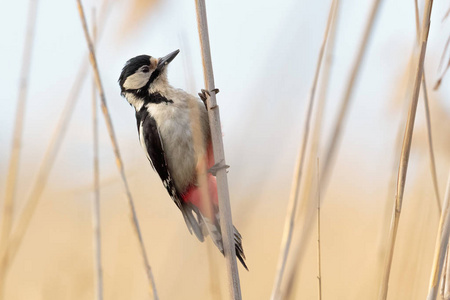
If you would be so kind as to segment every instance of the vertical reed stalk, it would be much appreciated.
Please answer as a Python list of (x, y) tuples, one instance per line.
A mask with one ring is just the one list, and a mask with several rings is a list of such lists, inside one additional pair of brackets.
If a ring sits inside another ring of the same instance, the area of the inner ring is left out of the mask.
[[(0, 269), (4, 273), (0, 280), (4, 280), (7, 271), (15, 258), (24, 236), (25, 235), (46, 184), (49, 175), (54, 162), (59, 150), (68, 125), (71, 119), (78, 96), (87, 73), (88, 65), (86, 60), (80, 66), (76, 77), (62, 112), (40, 165), (25, 206), (20, 215), (13, 232), (10, 234), (9, 242), (0, 244)], [(110, 0), (105, 0), (102, 5), (100, 20), (100, 25), (104, 24), (109, 11), (110, 4)], [(100, 32), (103, 27), (101, 25)]]
[(143, 259), (144, 265), (149, 282), (149, 287), (154, 299), (158, 299), (158, 296), (154, 279), (147, 255), (135, 208), (134, 201), (131, 194), (125, 172), (117, 141), (113, 127), (112, 121), (109, 112), (106, 101), (106, 98), (100, 76), (96, 57), (93, 45), (89, 33), (84, 11), (82, 5), (81, 0), (76, 0), (81, 21), (89, 52), (89, 56), (95, 79), (95, 82), (100, 95), (101, 106), (110, 138), (112, 143), (113, 150), (116, 158), (116, 164), (119, 170), (124, 187), (131, 213), (132, 221), (138, 239), (141, 252)]
[[(220, 300), (221, 296), (219, 284), (220, 280), (216, 264), (213, 258), (214, 247), (213, 243), (206, 243), (209, 270), (209, 274), (208, 278), (209, 282), (210, 298)], [(209, 196), (207, 174), (207, 166), (204, 157), (198, 157), (198, 161), (200, 162), (196, 171), (201, 195), (202, 204), (206, 209), (207, 211), (212, 212), (212, 207)], [(187, 46), (185, 36), (180, 34), (180, 40), (181, 48), (184, 49), (184, 66), (186, 85), (189, 92), (194, 92), (196, 86), (194, 77), (192, 73), (192, 69), (191, 56)], [(200, 131), (196, 130), (195, 131), (196, 125), (200, 124), (200, 115), (199, 116), (198, 106), (191, 111), (191, 129), (193, 133), (193, 141), (196, 147), (206, 147), (209, 145), (204, 145), (201, 138)]]
[(438, 210), (439, 214), (441, 213), (442, 209), (438, 183), (436, 167), (432, 135), (431, 124), (431, 118), (430, 113), (429, 102), (428, 91), (425, 76), (423, 73), (422, 84), (423, 94), (424, 98), (424, 102), (427, 132), (427, 140), (429, 149), (430, 161), (430, 169), (432, 177), (433, 185), (436, 199), (436, 203)]
[[(325, 151), (325, 157), (320, 174), (321, 187), (326, 187), (330, 174), (331, 166), (340, 136), (341, 132), (347, 113), (352, 96), (355, 83), (358, 76), (367, 47), (381, 2), (381, 0), (374, 0), (364, 32), (362, 40), (348, 80), (337, 118), (332, 127), (334, 129), (331, 135), (331, 140), (329, 141)], [(291, 292), (298, 267), (302, 259), (304, 252), (304, 243), (309, 237), (314, 218), (314, 205), (310, 205), (304, 215), (305, 220), (301, 229), (301, 233), (297, 239), (294, 250), (294, 256), (293, 261), (296, 263), (290, 265), (288, 271), (287, 280), (282, 289), (282, 300)], [(312, 203), (316, 196), (314, 191), (308, 198), (308, 203)]]
[[(99, 164), (99, 153), (98, 130), (97, 105), (97, 101), (96, 97), (97, 91), (95, 84), (95, 77), (92, 80), (92, 107), (93, 129), (93, 156), (94, 194), (92, 215), (93, 219), (94, 252), (95, 270), (96, 276), (97, 300), (103, 300), (103, 283), (102, 266), (101, 243), (101, 226), (100, 203), (100, 187)], [(97, 24), (95, 19), (96, 17), (95, 9), (93, 9), (92, 16), (93, 33), (92, 34), (94, 43), (97, 44)]]
[(317, 61), (315, 73), (309, 95), (303, 132), (303, 138), (295, 169), (288, 206), (284, 227), (276, 275), (272, 291), (271, 298), (273, 300), (281, 298), (281, 287), (292, 240), (293, 231), (294, 227), (300, 189), (302, 181), (302, 174), (306, 153), (306, 149), (308, 142), (312, 112), (317, 84), (325, 50), (326, 42), (327, 42), (332, 21), (333, 14), (336, 7), (337, 1), (333, 0), (331, 3), (324, 34)]
[(450, 212), (449, 208), (450, 204), (450, 172), (449, 174), (444, 202), (442, 213), (440, 219), (438, 231), (436, 239), (436, 244), (430, 280), (428, 293), (427, 300), (432, 300), (436, 299), (438, 291), (439, 279), (441, 275), (443, 267), (446, 250), (448, 246), (450, 231)]
[[(31, 59), (33, 50), (37, 11), (39, 1), (35, 0), (30, 0), (28, 10), (27, 22), (25, 38), (20, 76), (16, 113), (11, 150), (11, 155), (9, 164), (5, 192), (4, 204), (3, 205), (0, 241), (0, 245), (7, 245), (12, 226), (14, 201), (17, 181), (23, 132), (24, 120), (28, 90), (28, 85), (31, 63)], [(6, 269), (6, 265), (0, 264), (0, 299), (3, 299), (4, 295)]]
[(56, 126), (49, 144), (44, 155), (33, 183), (32, 188), (27, 201), (11, 234), (8, 243), (0, 244), (0, 267), (8, 270), (10, 265), (12, 264), (33, 216), (45, 186), (52, 167), (58, 152), (67, 128), (69, 122), (72, 116), (79, 92), (87, 72), (87, 65), (83, 65), (80, 69), (61, 115)]
[[(444, 47), (444, 48), (440, 61), (438, 70), (442, 70), (443, 67), (444, 69), (441, 75), (437, 81), (434, 87), (435, 90), (437, 90), (442, 82), (443, 79), (447, 72), (450, 67), (450, 58), (448, 61), (445, 67), (444, 66), (444, 60), (446, 55), (445, 55), (450, 44), (450, 38), (449, 36)], [(449, 17), (450, 13), (450, 7), (445, 14), (442, 20), (442, 22), (447, 18)]]
[(449, 249), (450, 249), (449, 245), (447, 245), (447, 249), (445, 261), (445, 268), (444, 272), (445, 276), (442, 276), (443, 280), (443, 291), (442, 295), (441, 295), (444, 300), (449, 300), (450, 298), (450, 262)]
[[(387, 250), (387, 248), (385, 236), (389, 231), (390, 220), (392, 207), (391, 196), (395, 193), (396, 185), (396, 172), (398, 169), (400, 159), (398, 156), (394, 156), (394, 159), (392, 163), (392, 169), (389, 176), (389, 180), (383, 212), (382, 224), (381, 229), (379, 232), (378, 240), (377, 267), (376, 275), (377, 280), (381, 278), (384, 267), (383, 264)], [(404, 118), (402, 113), (402, 117), (400, 121), (400, 124), (396, 130), (396, 136), (393, 149), (393, 153), (399, 153), (401, 150), (402, 144), (402, 140), (403, 128), (400, 126), (406, 122), (406, 115)], [(413, 59), (413, 55), (411, 55), (409, 65), (408, 63), (407, 72), (409, 73)]]
[(449, 293), (448, 295), (449, 287), (449, 279), (447, 275), (448, 273), (449, 275), (449, 264), (448, 266), (449, 260), (449, 254), (448, 256), (449, 247), (447, 246), (445, 258), (443, 268), (440, 284), (439, 294), (442, 299), (447, 300), (449, 299)]
[(335, 155), (337, 144), (340, 139), (342, 128), (344, 124), (352, 97), (355, 84), (358, 77), (372, 31), (381, 2), (381, 0), (374, 0), (368, 21), (366, 25), (363, 37), (355, 60), (352, 67), (350, 76), (345, 89), (345, 93), (340, 106), (338, 116), (334, 123), (333, 130), (331, 134), (331, 138), (326, 148), (325, 157), (323, 161), (321, 173), (322, 175), (321, 181), (323, 186), (327, 186), (331, 168)]
[(445, 54), (447, 50), (450, 43), (450, 37), (449, 37), (444, 48), (440, 64), (439, 69), (444, 69), (441, 75), (435, 84), (434, 89), (435, 90), (437, 90), (440, 86), (442, 82), (442, 81), (450, 67), (450, 58), (448, 61), (445, 67), (443, 65), (445, 57)]
[(326, 56), (323, 69), (321, 73), (321, 80), (317, 104), (317, 109), (315, 115), (315, 123), (312, 135), (311, 147), (309, 155), (309, 167), (306, 173), (310, 178), (306, 177), (307, 181), (304, 185), (304, 194), (302, 194), (303, 202), (301, 207), (305, 207), (301, 212), (304, 214), (297, 214), (297, 218), (301, 216), (306, 219), (303, 223), (307, 227), (303, 227), (301, 234), (297, 236), (292, 252), (291, 264), (288, 264), (284, 282), (281, 287), (281, 299), (285, 299), (289, 296), (294, 296), (295, 283), (299, 283), (296, 279), (298, 270), (301, 263), (303, 250), (305, 249), (303, 241), (307, 239), (307, 235), (310, 231), (311, 226), (315, 207), (314, 202), (316, 198), (316, 190), (308, 187), (313, 185), (313, 176), (316, 165), (314, 162), (318, 155), (324, 109), (330, 77), (335, 43), (338, 16), (339, 14), (340, 1), (337, 0), (333, 15), (329, 36), (326, 47)]
[(217, 105), (214, 80), (210, 48), (208, 28), (206, 12), (205, 0), (195, 0), (196, 6), (197, 20), (202, 56), (205, 84), (207, 89), (211, 94), (207, 101), (208, 113), (212, 139), (215, 163), (218, 170), (216, 174), (219, 202), (220, 222), (225, 256), (229, 283), (229, 294), (232, 299), (237, 300), (241, 299), (241, 293), (239, 275), (236, 261), (234, 235), (234, 231), (230, 203), (225, 159), (220, 120), (219, 106)]
[(387, 253), (379, 295), (380, 300), (387, 298), (389, 278), (397, 233), (403, 198), (405, 185), (413, 132), (418, 100), (423, 74), (424, 60), (426, 52), (433, 0), (427, 0), (425, 6), (424, 16), (423, 18), (420, 43), (421, 47), (419, 60), (416, 75), (412, 98), (406, 126), (402, 149), (400, 159), (397, 182), (397, 190), (395, 200), (395, 206), (393, 212), (389, 236), (388, 249), (389, 253)]
[[(436, 202), (438, 209), (440, 215), (442, 210), (438, 183), (437, 179), (437, 175), (435, 159), (433, 143), (431, 125), (431, 120), (430, 113), (428, 92), (425, 75), (425, 70), (422, 79), (422, 86), (424, 101), (425, 113), (427, 132), (427, 140), (429, 149), (430, 161), (430, 169), (432, 177), (433, 185), (436, 198)], [(415, 17), (416, 29), (417, 43), (420, 43), (420, 24), (418, 4), (418, 0), (415, 0)]]
[[(212, 243), (206, 243), (207, 253), (209, 268), (209, 274), (208, 278), (209, 282), (210, 298), (220, 300), (221, 296), (219, 284), (220, 280), (217, 270), (216, 263), (213, 258), (214, 246)], [(196, 85), (194, 77), (192, 73), (192, 66), (191, 57), (188, 45), (184, 34), (180, 34), (179, 37), (181, 47), (184, 51), (183, 60), (184, 64), (185, 82), (187, 89), (187, 91), (193, 93)], [(202, 205), (210, 212), (212, 208), (209, 196), (207, 181), (207, 167), (203, 157), (198, 157), (198, 161), (201, 162), (196, 170), (200, 190), (202, 197)], [(191, 112), (191, 129), (193, 133), (193, 140), (196, 147), (206, 147), (202, 145), (202, 141), (199, 130), (195, 130), (196, 126), (196, 122), (200, 124), (198, 107), (195, 107)]]
[(442, 53), (438, 68), (439, 71), (442, 71), (443, 66), (445, 59), (445, 54), (447, 51), (450, 45), (450, 37), (449, 37), (446, 42), (443, 50), (443, 55)]
[(318, 270), (318, 277), (317, 275), (318, 281), (318, 300), (322, 300), (322, 285), (321, 264), (321, 247), (320, 232), (321, 234), (320, 225), (320, 181), (319, 160), (317, 157), (317, 211), (317, 236), (318, 234), (317, 243), (317, 248)]
[[(337, 0), (335, 8), (333, 13), (333, 17), (329, 35), (326, 47), (324, 60), (318, 85), (319, 91), (315, 103), (311, 140), (307, 156), (307, 165), (304, 177), (304, 181), (300, 196), (301, 202), (296, 214), (296, 221), (300, 221), (304, 212), (308, 211), (311, 197), (311, 194), (316, 192), (314, 188), (314, 183), (317, 164), (316, 160), (319, 154), (320, 142), (322, 131), (324, 110), (327, 97), (332, 65), (334, 44), (335, 44), (337, 16), (340, 4), (339, 0)], [(295, 280), (297, 268), (288, 265), (285, 276), (286, 288), (284, 291), (285, 295), (289, 295), (295, 298), (295, 294), (291, 292), (295, 287), (292, 283), (299, 282)], [(297, 257), (299, 244), (294, 241), (294, 246), (292, 252), (292, 257), (291, 261), (296, 265), (300, 261)]]

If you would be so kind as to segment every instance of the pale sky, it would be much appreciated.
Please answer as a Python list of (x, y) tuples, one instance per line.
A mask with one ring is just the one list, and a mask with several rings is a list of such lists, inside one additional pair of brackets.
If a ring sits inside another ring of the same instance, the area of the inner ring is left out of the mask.
[[(329, 1), (207, 1), (211, 45), (216, 85), (221, 91), (218, 97), (221, 110), (227, 159), (236, 171), (231, 180), (237, 184), (244, 180), (249, 183), (270, 182), (275, 178), (290, 176), (300, 141), (307, 98), (328, 12)], [(140, 23), (132, 27), (123, 22), (129, 11), (127, 1), (119, 1), (113, 5), (97, 54), (108, 103), (127, 168), (131, 170), (145, 160), (134, 160), (141, 150), (136, 143), (137, 138), (133, 110), (119, 94), (117, 79), (126, 60), (140, 53), (160, 57), (179, 48), (181, 52), (169, 69), (169, 79), (172, 84), (195, 93), (203, 87), (203, 80), (196, 22), (194, 1), (158, 1), (152, 13), (144, 17)], [(406, 94), (394, 90), (404, 73), (415, 38), (413, 1), (384, 1), (355, 91), (343, 141), (342, 160), (353, 159), (363, 150), (377, 157), (382, 157), (394, 138), (400, 115), (389, 102), (396, 101), (395, 96)], [(75, 1), (40, 0), (26, 114), (21, 174), (30, 176), (35, 172), (65, 102), (79, 65), (87, 48), (81, 29)], [(2, 1), (0, 12), (0, 34), (1, 38), (0, 77), (2, 88), (0, 106), (0, 186), (3, 186), (9, 155), (16, 100), (28, 1)], [(332, 123), (367, 17), (371, 1), (342, 0), (328, 103), (325, 116), (326, 133)], [(90, 179), (82, 175), (90, 171), (91, 139), (90, 83), (85, 84), (55, 168), (58, 173), (70, 170), (65, 179), (68, 185), (72, 185), (72, 174), (79, 175), (73, 184), (88, 184)], [(437, 78), (437, 64), (450, 29), (450, 22), (440, 23), (446, 9), (445, 3), (435, 2), (426, 65), (431, 85)], [(102, 122), (101, 140), (102, 168), (115, 172), (108, 138)], [(437, 96), (448, 97), (450, 91), (447, 78)], [(373, 169), (372, 160), (361, 159), (356, 163)], [(92, 2), (83, 1), (89, 18)]]

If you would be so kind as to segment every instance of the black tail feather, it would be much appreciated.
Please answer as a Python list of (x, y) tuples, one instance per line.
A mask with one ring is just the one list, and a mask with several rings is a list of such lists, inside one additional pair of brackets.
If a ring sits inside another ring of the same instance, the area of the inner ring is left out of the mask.
[(233, 225), (234, 231), (235, 250), (236, 256), (237, 257), (243, 266), (248, 272), (249, 270), (245, 262), (246, 257), (245, 256), (243, 249), (242, 242), (242, 237), (236, 228)]
[[(201, 225), (205, 227), (205, 235), (209, 234), (212, 240), (219, 250), (224, 254), (222, 237), (218, 214), (216, 214), (214, 222), (211, 222), (210, 218), (205, 217), (200, 213), (202, 220)], [(245, 269), (248, 271), (248, 268), (245, 262), (246, 257), (245, 256), (242, 244), (242, 237), (236, 228), (233, 225), (234, 232), (235, 252), (236, 256), (239, 260)]]

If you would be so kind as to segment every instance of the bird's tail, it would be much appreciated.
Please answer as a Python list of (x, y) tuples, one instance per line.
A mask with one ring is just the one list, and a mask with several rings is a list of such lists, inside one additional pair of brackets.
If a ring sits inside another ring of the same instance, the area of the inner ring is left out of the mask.
[[(208, 218), (200, 214), (204, 223), (203, 227), (207, 232), (218, 249), (224, 254), (223, 244), (220, 223), (219, 214), (217, 213), (215, 217), (213, 222)], [(238, 230), (233, 226), (234, 236), (235, 248), (235, 252), (236, 256), (247, 271), (249, 270), (245, 262), (246, 257), (245, 256), (242, 244), (242, 237)]]
[[(220, 223), (220, 219), (218, 211), (218, 206), (217, 185), (215, 177), (208, 173), (208, 187), (210, 200), (209, 205), (203, 205), (203, 198), (202, 200), (199, 187), (193, 185), (183, 196), (183, 201), (182, 205), (184, 208), (183, 214), (189, 230), (194, 232), (197, 237), (200, 241), (203, 241), (203, 237), (209, 234), (212, 240), (219, 250), (224, 254), (221, 230)], [(236, 228), (233, 226), (234, 231), (235, 251), (237, 257), (244, 267), (248, 270), (245, 260), (245, 256), (242, 244), (242, 237)], [(199, 234), (199, 228), (202, 228), (202, 235)], [(193, 216), (192, 212), (196, 212), (197, 218)]]

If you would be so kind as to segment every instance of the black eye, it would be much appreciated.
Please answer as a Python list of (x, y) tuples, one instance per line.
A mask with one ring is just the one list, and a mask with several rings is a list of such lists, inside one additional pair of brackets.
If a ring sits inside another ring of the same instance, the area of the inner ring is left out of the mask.
[(142, 72), (147, 73), (149, 72), (149, 67), (148, 66), (144, 66), (142, 69)]

